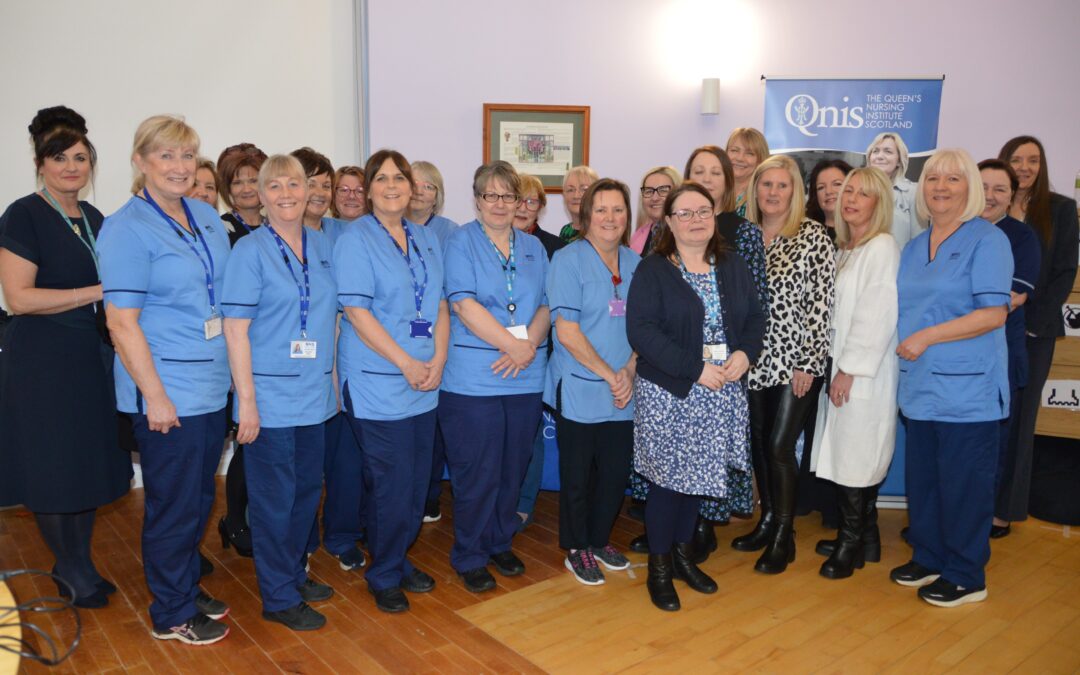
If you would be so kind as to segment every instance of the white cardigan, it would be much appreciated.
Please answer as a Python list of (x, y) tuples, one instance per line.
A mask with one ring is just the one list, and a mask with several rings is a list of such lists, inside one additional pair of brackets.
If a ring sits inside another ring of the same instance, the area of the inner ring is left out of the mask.
[[(896, 353), (898, 305), (896, 282), (900, 251), (893, 236), (881, 234), (850, 252), (838, 251), (831, 353), (833, 360), (830, 381), (840, 369), (854, 378), (849, 401), (837, 409), (825, 395), (820, 398), (811, 466), (817, 476), (848, 487), (866, 487), (878, 484), (885, 478), (894, 450), (897, 414), (898, 358)], [(840, 261), (846, 252), (848, 258), (840, 268)]]

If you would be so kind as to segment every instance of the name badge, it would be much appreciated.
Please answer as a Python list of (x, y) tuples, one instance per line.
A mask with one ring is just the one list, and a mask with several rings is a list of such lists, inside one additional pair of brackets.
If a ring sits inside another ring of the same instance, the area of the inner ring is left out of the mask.
[(726, 361), (728, 357), (728, 348), (726, 344), (708, 344), (703, 346), (703, 353), (702, 351), (703, 360), (718, 361)]
[(432, 322), (420, 318), (410, 321), (410, 338), (430, 339), (433, 337), (432, 332)]
[(621, 299), (613, 298), (609, 300), (609, 317), (624, 317), (626, 312), (626, 299)]
[(204, 334), (207, 341), (223, 334), (223, 321), (221, 316), (215, 313), (204, 322)]
[(310, 340), (294, 340), (290, 342), (290, 358), (295, 359), (315, 359), (317, 354), (317, 345), (316, 341)]
[(512, 336), (518, 339), (528, 339), (527, 326), (523, 325), (515, 325), (506, 327)]

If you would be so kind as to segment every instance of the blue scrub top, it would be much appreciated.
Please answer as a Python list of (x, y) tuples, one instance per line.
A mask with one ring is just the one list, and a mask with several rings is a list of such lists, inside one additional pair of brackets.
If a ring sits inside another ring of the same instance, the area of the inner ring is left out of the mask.
[[(423, 283), (424, 270), (419, 258), (410, 247), (408, 264), (386, 230), (371, 214), (365, 214), (344, 232), (334, 248), (334, 266), (337, 277), (339, 302), (344, 307), (356, 307), (369, 310), (399, 346), (412, 357), (425, 362), (435, 357), (435, 338), (412, 338), (410, 324), (416, 317), (413, 269), (417, 283)], [(338, 348), (338, 375), (344, 392), (347, 386), (354, 415), (359, 419), (396, 420), (418, 415), (434, 409), (438, 402), (438, 391), (422, 392), (411, 388), (398, 368), (366, 345), (344, 315), (342, 319)], [(431, 322), (434, 336), (443, 289), (444, 269), (441, 249), (435, 234), (405, 220), (426, 264), (428, 279), (421, 306), (422, 318)]]
[(321, 220), (321, 230), (328, 240), (330, 245), (331, 252), (334, 246), (349, 223), (355, 221), (349, 221), (341, 219), (324, 216)]
[[(189, 244), (206, 260), (202, 245), (185, 233), (184, 241), (153, 207), (141, 198), (134, 196), (116, 212), (106, 218), (97, 241), (105, 303), (127, 309), (140, 308), (139, 324), (147, 340), (159, 377), (180, 418), (220, 411), (225, 405), (231, 381), (224, 335), (205, 340), (204, 324), (211, 314), (204, 266)], [(220, 305), (225, 272), (230, 255), (230, 245), (225, 225), (214, 209), (201, 201), (184, 198), (186, 203), (208, 246), (213, 259), (216, 301)], [(118, 410), (129, 413), (145, 413), (145, 407), (133, 381), (117, 356), (114, 373)]]
[[(302, 263), (286, 244), (285, 249), (292, 267), (291, 275), (270, 229), (264, 225), (237, 242), (229, 259), (222, 298), (222, 308), (225, 318), (251, 319), (249, 335), (256, 402), (262, 428), (281, 428), (319, 424), (337, 413), (337, 404), (332, 382), (337, 308), (337, 290), (332, 268), (332, 250), (328, 238), (320, 232), (307, 230), (307, 257), (309, 261), (310, 301), (307, 323), (307, 339), (316, 342), (316, 359), (292, 359), (289, 352), (292, 341), (301, 340), (300, 315), (300, 294), (296, 281), (303, 283)], [(239, 403), (234, 402), (234, 414), (239, 415)]]
[(424, 227), (435, 233), (444, 251), (450, 234), (460, 226), (453, 221), (440, 215), (434, 214), (428, 218), (427, 222), (423, 223)]
[[(545, 403), (554, 408), (556, 403), (556, 390), (561, 381), (561, 415), (582, 424), (612, 421), (630, 421), (634, 419), (633, 400), (622, 411), (615, 407), (609, 386), (605, 381), (575, 359), (559, 340), (554, 324), (557, 317), (578, 323), (583, 333), (598, 354), (616, 372), (625, 365), (632, 353), (627, 337), (625, 312), (619, 317), (611, 317), (610, 302), (616, 295), (612, 275), (590, 242), (579, 238), (554, 254), (547, 279), (547, 292), (551, 310), (554, 340), (554, 351), (549, 365), (544, 396)], [(621, 282), (617, 287), (618, 296), (625, 302), (634, 271), (642, 258), (631, 249), (623, 246), (619, 248), (619, 274)]]
[[(547, 356), (546, 341), (537, 350), (534, 362), (515, 378), (495, 374), (490, 366), (501, 357), (499, 350), (473, 334), (452, 311), (449, 353), (441, 389), (457, 394), (475, 396), (493, 396), (544, 392)], [(478, 222), (474, 220), (451, 233), (446, 246), (446, 298), (451, 303), (464, 298), (477, 300), (502, 326), (510, 325), (507, 280), (500, 256)], [(548, 305), (545, 283), (549, 261), (539, 238), (514, 229), (516, 274), (513, 286), (516, 324), (528, 325), (539, 308)]]
[[(1008, 239), (1000, 230), (978, 216), (967, 222), (940, 244), (933, 261), (929, 260), (930, 228), (909, 242), (902, 253), (898, 275), (899, 312), (898, 337), (901, 342), (919, 330), (960, 317), (982, 307), (1009, 306), (1013, 272), (1013, 262)], [(1009, 415), (1009, 390), (1005, 331), (1003, 326), (977, 337), (932, 345), (915, 361), (900, 360), (899, 405), (904, 415), (915, 420), (954, 422), (978, 422), (999, 420)]]

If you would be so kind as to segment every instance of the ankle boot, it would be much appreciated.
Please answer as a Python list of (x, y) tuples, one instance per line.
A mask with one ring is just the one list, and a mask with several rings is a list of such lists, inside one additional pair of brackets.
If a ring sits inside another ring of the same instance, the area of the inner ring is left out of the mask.
[(711, 553), (717, 549), (717, 541), (713, 523), (705, 518), (698, 516), (693, 537), (693, 561), (698, 564), (705, 562)]
[[(865, 562), (874, 563), (880, 562), (881, 556), (881, 544), (880, 533), (877, 522), (878, 518), (878, 510), (876, 504), (878, 492), (880, 485), (864, 488), (866, 492), (864, 496), (864, 514), (862, 539), (863, 545), (863, 555)], [(838, 543), (838, 539), (819, 540), (816, 545), (815, 551), (819, 554), (826, 557), (831, 556), (835, 550)]]
[(731, 543), (732, 548), (736, 550), (747, 552), (757, 551), (765, 548), (773, 534), (775, 529), (775, 522), (774, 517), (771, 511), (764, 511), (761, 518), (755, 528), (749, 534), (736, 537)]
[(680, 609), (681, 605), (673, 584), (673, 571), (672, 556), (668, 554), (650, 554), (648, 560), (648, 575), (646, 584), (653, 604), (658, 608), (665, 611), (676, 611)]
[(839, 497), (840, 523), (838, 543), (833, 552), (820, 568), (820, 574), (826, 578), (837, 579), (850, 577), (855, 569), (864, 567), (864, 545), (862, 540), (864, 512), (864, 489), (840, 486), (838, 491)]
[(788, 564), (795, 560), (795, 543), (793, 525), (791, 516), (784, 518), (778, 519), (764, 551), (755, 564), (755, 570), (767, 574), (778, 574), (785, 571)]
[(718, 589), (716, 582), (699, 568), (693, 557), (695, 550), (695, 546), (689, 543), (681, 543), (674, 546), (672, 558), (674, 577), (686, 582), (692, 589), (700, 593), (709, 594), (715, 593)]
[(647, 533), (644, 533), (631, 540), (629, 547), (630, 550), (637, 553), (649, 553), (648, 544)]

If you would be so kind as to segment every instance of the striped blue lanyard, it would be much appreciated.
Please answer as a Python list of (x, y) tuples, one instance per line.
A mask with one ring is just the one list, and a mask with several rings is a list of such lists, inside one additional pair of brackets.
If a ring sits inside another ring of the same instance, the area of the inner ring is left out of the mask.
[[(407, 240), (405, 250), (401, 247), (381, 221), (372, 212), (372, 216), (380, 226), (404, 260), (411, 274), (417, 318), (422, 318), (422, 304), (429, 278), (427, 265), (407, 223), (402, 219), (402, 227)], [(415, 269), (411, 263), (409, 251), (410, 247), (414, 251), (423, 270), (423, 282), (419, 281)]]
[(492, 246), (501, 265), (505, 277), (507, 290), (508, 302), (506, 306), (510, 316), (510, 324), (515, 326), (515, 312), (517, 308), (514, 299), (514, 285), (516, 277), (516, 264), (515, 243), (516, 237), (513, 229), (511, 229), (509, 241), (509, 255), (504, 257), (500, 250), (481, 225), (481, 228), (489, 242)]
[(185, 235), (183, 228), (172, 218), (166, 214), (151, 196), (146, 188), (143, 189), (143, 197), (158, 213), (197, 257), (204, 268), (205, 280), (212, 314), (217, 314), (214, 284), (214, 261), (205, 237), (201, 232), (186, 202), (181, 198), (181, 204), (193, 233), (193, 237), (201, 243), (206, 259)]
[(302, 339), (308, 339), (306, 331), (310, 306), (310, 281), (309, 266), (307, 254), (307, 229), (302, 227), (302, 246), (300, 259), (303, 279), (303, 283), (297, 278), (292, 266), (289, 255), (284, 242), (269, 223), (265, 223), (265, 226), (273, 236), (286, 266), (298, 288), (300, 300), (300, 326)]
[(72, 222), (70, 218), (51, 194), (46, 187), (42, 187), (42, 192), (50, 204), (59, 214), (80, 242), (87, 248), (90, 253), (100, 280), (100, 270), (98, 256), (96, 250), (96, 240), (91, 227), (90, 222), (80, 203), (79, 208), (83, 224), (86, 229), (88, 241), (82, 237), (80, 227)]
[[(239, 213), (235, 208), (231, 213), (234, 218), (245, 230), (249, 235), (253, 230), (255, 228), (250, 227)], [(260, 224), (266, 224), (265, 217)]]

